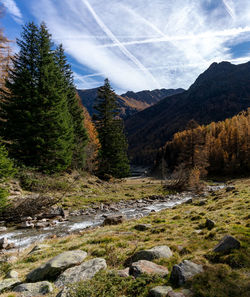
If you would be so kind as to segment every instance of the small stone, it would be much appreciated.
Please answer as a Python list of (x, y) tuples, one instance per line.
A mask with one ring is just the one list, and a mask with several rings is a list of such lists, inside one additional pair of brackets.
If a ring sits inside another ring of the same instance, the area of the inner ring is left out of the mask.
[(0, 239), (0, 249), (6, 249), (8, 247), (9, 243), (7, 238), (5, 237), (4, 237)]
[(185, 203), (187, 204), (191, 204), (193, 201), (193, 199), (192, 198), (188, 199)]
[(15, 287), (14, 287), (13, 291), (16, 292), (21, 292), (22, 294), (22, 296), (29, 297), (37, 296), (46, 295), (49, 293), (53, 292), (53, 288), (51, 283), (47, 281), (41, 281), (43, 282), (31, 283), (27, 283), (21, 284)]
[(233, 186), (229, 186), (227, 187), (226, 188), (226, 192), (229, 192), (235, 190), (235, 187)]
[(0, 234), (2, 232), (6, 232), (7, 230), (7, 228), (5, 227), (0, 227)]
[(239, 249), (241, 246), (240, 242), (236, 239), (233, 237), (229, 235), (226, 235), (215, 247), (213, 250), (215, 252), (227, 252), (232, 250), (233, 249)]
[(156, 264), (150, 261), (144, 260), (140, 260), (140, 261), (132, 263), (129, 270), (129, 274), (135, 277), (137, 277), (143, 273), (148, 274), (154, 275), (155, 274), (160, 276), (164, 276), (168, 275), (169, 272), (167, 268), (163, 266), (159, 265)]
[(116, 273), (118, 276), (123, 277), (129, 277), (129, 267), (126, 268), (121, 270), (117, 270)]
[(135, 225), (134, 228), (139, 231), (144, 231), (149, 229), (153, 226), (150, 224), (137, 224), (139, 225)]
[(206, 229), (207, 227), (209, 231), (210, 230), (214, 228), (215, 226), (215, 222), (209, 219), (207, 219), (205, 225)]
[(185, 297), (185, 295), (183, 294), (184, 293), (171, 291), (165, 296), (170, 297)]
[(179, 286), (183, 285), (186, 281), (190, 279), (195, 275), (204, 271), (202, 265), (200, 265), (188, 260), (184, 260), (184, 261), (177, 265), (174, 265), (171, 273), (170, 280), (172, 283), (178, 286)]
[(125, 219), (123, 215), (110, 215), (112, 216), (107, 216), (104, 221), (103, 224), (104, 225), (116, 225), (122, 223), (124, 220)]
[(22, 222), (19, 226), (16, 227), (20, 229), (30, 228), (34, 228), (34, 224), (33, 223), (29, 221), (24, 221), (26, 222)]
[(169, 292), (173, 290), (172, 287), (168, 286), (158, 286), (154, 288), (153, 288), (149, 291), (149, 295), (152, 297), (166, 297)]
[(6, 278), (17, 279), (19, 275), (17, 271), (13, 270), (11, 270), (7, 273)]
[(16, 285), (20, 283), (20, 280), (19, 279), (15, 279), (11, 278), (9, 279), (5, 279), (1, 281), (0, 282), (0, 293), (4, 292), (3, 291), (11, 289)]
[(44, 244), (39, 244), (35, 246), (34, 247), (28, 254), (31, 255), (29, 254), (34, 254), (34, 253), (42, 251), (47, 249), (50, 248), (50, 245)]

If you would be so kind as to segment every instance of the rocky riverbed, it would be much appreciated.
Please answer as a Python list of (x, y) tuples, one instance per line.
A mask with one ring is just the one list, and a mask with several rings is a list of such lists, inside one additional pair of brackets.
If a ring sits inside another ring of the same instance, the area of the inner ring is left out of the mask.
[[(9, 249), (19, 249), (25, 248), (36, 242), (41, 242), (47, 238), (60, 237), (83, 230), (87, 228), (93, 228), (101, 225), (105, 223), (105, 219), (114, 216), (122, 217), (122, 220), (139, 218), (148, 215), (153, 212), (157, 212), (167, 208), (171, 208), (179, 204), (190, 201), (193, 199), (199, 199), (204, 202), (206, 193), (202, 194), (203, 198), (187, 192), (182, 194), (161, 196), (155, 195), (143, 198), (139, 200), (123, 200), (116, 203), (102, 203), (98, 205), (93, 205), (86, 209), (67, 212), (58, 211), (58, 215), (53, 218), (47, 218), (39, 219), (35, 217), (24, 218), (24, 221), (19, 225), (15, 227), (9, 228), (4, 227), (0, 228), (0, 241), (6, 238), (9, 244)], [(223, 186), (208, 187), (208, 191), (212, 191), (217, 190)]]

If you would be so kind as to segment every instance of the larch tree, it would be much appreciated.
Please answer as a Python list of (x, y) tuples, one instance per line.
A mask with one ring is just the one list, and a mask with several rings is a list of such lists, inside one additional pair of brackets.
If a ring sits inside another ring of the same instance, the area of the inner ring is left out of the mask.
[(122, 120), (118, 118), (118, 108), (115, 97), (115, 94), (111, 87), (108, 79), (105, 79), (104, 85), (98, 91), (98, 97), (94, 107), (96, 111), (93, 118), (97, 127), (98, 135), (101, 147), (99, 151), (98, 158), (99, 160), (98, 173), (100, 177), (105, 178), (105, 176), (113, 176), (118, 178), (127, 177), (130, 173), (130, 168), (127, 153), (127, 143), (126, 138), (124, 133), (124, 129)]
[(1, 100), (1, 112), (2, 124), (1, 133), (3, 137), (10, 145), (9, 150), (11, 155), (26, 165), (38, 168), (39, 170), (51, 172), (56, 172), (64, 170), (71, 164), (73, 148), (73, 126), (71, 116), (68, 108), (67, 97), (65, 90), (65, 79), (60, 69), (55, 61), (55, 56), (51, 36), (43, 23), (38, 27), (32, 22), (24, 26), (21, 39), (16, 42), (20, 48), (19, 53), (15, 55), (12, 61), (14, 67), (10, 71), (5, 85), (7, 90), (3, 94)]

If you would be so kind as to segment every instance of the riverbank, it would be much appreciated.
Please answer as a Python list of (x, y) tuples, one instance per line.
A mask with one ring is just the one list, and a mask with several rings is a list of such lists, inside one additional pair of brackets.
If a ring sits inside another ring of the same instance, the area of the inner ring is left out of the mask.
[[(98, 227), (93, 230), (84, 230), (76, 234), (66, 236), (62, 238), (57, 238), (46, 240), (43, 247), (30, 254), (33, 246), (19, 253), (12, 254), (13, 262), (1, 262), (1, 276), (5, 276), (8, 270), (13, 269), (19, 273), (19, 277), (23, 282), (26, 275), (33, 269), (64, 251), (83, 250), (88, 253), (88, 260), (99, 256), (105, 259), (108, 267), (106, 272), (102, 272), (101, 276), (97, 275), (87, 286), (93, 290), (93, 296), (97, 296), (94, 292), (100, 292), (107, 285), (107, 279), (112, 283), (112, 287), (123, 291), (119, 291), (119, 295), (102, 295), (106, 296), (131, 296), (126, 294), (126, 287), (131, 286), (131, 278), (121, 278), (119, 282), (108, 275), (108, 271), (122, 269), (126, 260), (137, 251), (163, 245), (169, 246), (174, 255), (169, 259), (158, 259), (153, 262), (163, 265), (171, 271), (173, 265), (187, 259), (204, 266), (204, 274), (185, 285), (192, 290), (195, 296), (215, 296), (228, 297), (228, 289), (235, 291), (235, 287), (242, 296), (247, 296), (242, 293), (241, 287), (246, 286), (249, 281), (250, 260), (249, 255), (249, 230), (250, 218), (246, 211), (249, 211), (250, 179), (233, 180), (230, 190), (223, 189), (210, 193), (206, 198), (202, 197), (203, 203), (196, 201), (179, 205), (173, 208), (151, 213), (147, 216), (139, 219), (125, 221), (119, 225)], [(226, 255), (216, 258), (211, 252), (214, 247), (224, 236), (229, 234), (240, 240), (241, 248), (233, 251)], [(169, 275), (156, 280), (152, 278), (145, 283), (135, 283), (145, 289), (143, 294), (134, 296), (148, 296), (149, 289), (157, 285), (170, 285)], [(213, 220), (214, 224), (213, 228), (209, 229), (204, 225), (207, 219)], [(136, 230), (137, 224), (147, 224), (147, 228), (143, 230)], [(59, 290), (55, 288), (51, 296), (55, 296)], [(126, 284), (119, 287), (119, 283)], [(239, 296), (232, 293), (230, 296)], [(76, 296), (82, 296), (76, 292)], [(7, 261), (8, 255), (5, 255)]]

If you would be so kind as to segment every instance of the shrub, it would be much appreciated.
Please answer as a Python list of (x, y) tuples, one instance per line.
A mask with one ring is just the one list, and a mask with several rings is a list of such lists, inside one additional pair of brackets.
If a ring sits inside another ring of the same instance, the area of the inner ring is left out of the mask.
[(0, 181), (3, 181), (13, 176), (16, 172), (15, 168), (14, 170), (14, 165), (12, 160), (8, 158), (8, 153), (5, 147), (6, 146), (4, 146), (0, 144)]
[(125, 278), (120, 277), (115, 274), (113, 274), (102, 271), (96, 275), (93, 279), (84, 282), (80, 282), (71, 286), (69, 295), (72, 297), (113, 297), (124, 296), (133, 297), (135, 296), (140, 297), (144, 297), (148, 296), (149, 289), (155, 286), (163, 283), (163, 279), (159, 277), (153, 276), (143, 275), (135, 279), (131, 277)]
[(194, 277), (192, 281), (191, 287), (193, 294), (194, 292), (194, 297), (237, 297), (242, 296), (240, 297), (245, 297), (249, 296), (250, 286), (249, 282), (240, 274), (231, 270), (227, 265), (223, 264), (220, 264), (212, 266), (206, 267), (204, 272)]

